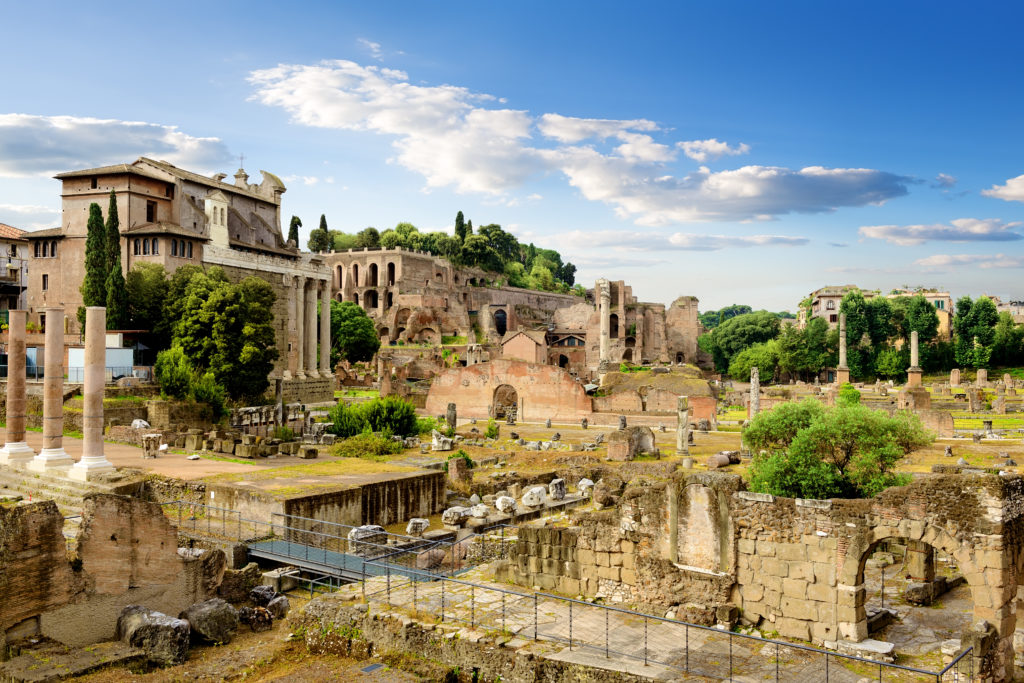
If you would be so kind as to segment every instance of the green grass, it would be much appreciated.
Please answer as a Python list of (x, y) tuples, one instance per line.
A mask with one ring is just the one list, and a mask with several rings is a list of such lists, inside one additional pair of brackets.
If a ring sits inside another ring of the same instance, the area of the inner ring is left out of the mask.
[(467, 336), (442, 336), (442, 345), (465, 345), (467, 342)]
[(974, 414), (963, 411), (953, 411), (954, 425), (954, 429), (981, 429), (983, 426), (983, 420), (991, 420), (994, 429), (1013, 429), (1024, 428), (1024, 416), (1012, 415), (984, 415)]
[(228, 462), (253, 466), (257, 464), (251, 459), (235, 458), (226, 456), (222, 456), (205, 454), (200, 454), (201, 459), (223, 462)]
[(379, 391), (372, 389), (347, 389), (343, 390), (337, 390), (333, 393), (335, 398), (373, 398), (379, 396)]

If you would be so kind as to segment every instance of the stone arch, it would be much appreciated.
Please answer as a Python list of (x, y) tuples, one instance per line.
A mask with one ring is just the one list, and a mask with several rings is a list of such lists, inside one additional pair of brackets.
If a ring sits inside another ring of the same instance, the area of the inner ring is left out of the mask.
[(403, 308), (398, 311), (395, 318), (395, 326), (403, 328), (407, 326), (411, 315), (411, 311), (407, 308)]
[(359, 285), (359, 265), (356, 263), (352, 263), (352, 282), (353, 286), (358, 287)]
[(504, 309), (498, 309), (493, 313), (494, 327), (497, 333), (502, 336), (507, 332), (507, 314)]
[(396, 267), (394, 262), (388, 262), (386, 269), (386, 274), (387, 286), (394, 286), (396, 277)]
[(366, 285), (372, 287), (378, 286), (378, 267), (376, 263), (374, 263), (369, 265), (367, 275), (367, 280)]
[(839, 637), (854, 641), (860, 641), (869, 637), (866, 612), (866, 590), (864, 586), (864, 573), (866, 561), (880, 543), (887, 540), (904, 539), (925, 544), (938, 549), (955, 558), (970, 589), (976, 617), (979, 605), (991, 603), (998, 608), (1006, 601), (993, 601), (996, 596), (985, 596), (983, 601), (979, 603), (979, 595), (986, 591), (997, 592), (997, 587), (985, 585), (985, 573), (979, 573), (976, 567), (972, 550), (959, 542), (942, 528), (917, 520), (902, 520), (898, 527), (888, 526), (879, 526), (872, 529), (864, 536), (852, 539), (837, 579), (837, 622)]
[(374, 309), (378, 308), (379, 298), (378, 294), (376, 290), (370, 289), (365, 292), (364, 297), (364, 305), (368, 308)]
[(390, 332), (388, 326), (381, 326), (378, 330), (378, 335), (383, 343), (387, 343), (390, 339)]
[(633, 349), (628, 348), (623, 352), (622, 359), (625, 361), (633, 361)]
[(618, 315), (614, 313), (610, 315), (609, 322), (609, 326), (610, 330), (609, 335), (612, 338), (617, 338), (619, 335), (619, 320)]
[(495, 418), (503, 418), (508, 416), (511, 411), (514, 414), (518, 414), (518, 392), (512, 385), (506, 384), (501, 384), (495, 390), (493, 396), (493, 410)]
[(338, 292), (335, 296), (336, 300), (340, 302), (344, 302), (344, 296), (342, 292)]
[(562, 368), (567, 368), (570, 362), (567, 356), (563, 354), (560, 354), (558, 360), (558, 366)]
[(337, 282), (337, 286), (339, 289), (344, 287), (344, 265), (338, 265), (336, 269)]
[(625, 340), (625, 348), (630, 349), (635, 348), (636, 344), (636, 340), (635, 337), (629, 336)]
[(358, 306), (359, 302), (359, 296), (358, 292), (353, 292), (352, 297), (352, 302), (356, 303)]
[(412, 341), (419, 342), (440, 342), (440, 338), (437, 332), (433, 328), (425, 327), (416, 332)]
[(676, 353), (676, 358), (675, 362), (678, 364), (682, 364), (684, 361), (684, 355), (681, 351)]

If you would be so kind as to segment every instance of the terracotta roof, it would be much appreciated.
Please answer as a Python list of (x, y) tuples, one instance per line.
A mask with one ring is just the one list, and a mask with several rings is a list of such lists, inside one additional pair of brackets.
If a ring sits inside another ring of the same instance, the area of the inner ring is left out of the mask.
[(135, 235), (166, 234), (176, 235), (202, 241), (209, 241), (209, 238), (197, 233), (193, 230), (171, 223), (160, 222), (158, 223), (148, 223), (131, 227), (122, 231), (122, 235), (126, 236)]
[(24, 240), (25, 231), (16, 228), (6, 224), (0, 223), (0, 238), (10, 240)]
[(45, 238), (49, 239), (54, 238), (62, 238), (65, 236), (62, 228), (59, 227), (47, 229), (24, 233), (24, 238), (29, 240), (36, 239)]

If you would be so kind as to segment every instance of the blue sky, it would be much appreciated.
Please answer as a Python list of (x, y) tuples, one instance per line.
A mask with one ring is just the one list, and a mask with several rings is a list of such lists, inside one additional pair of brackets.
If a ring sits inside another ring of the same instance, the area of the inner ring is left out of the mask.
[(286, 180), (283, 213), (300, 215), (308, 232), (323, 212), (332, 228), (350, 231), (410, 221), (424, 230), (450, 229), (458, 209), (476, 224), (499, 223), (525, 240), (559, 249), (589, 286), (599, 276), (628, 281), (642, 300), (667, 302), (682, 294), (699, 296), (702, 310), (735, 303), (791, 311), (805, 294), (821, 285), (853, 283), (872, 288), (921, 285), (949, 288), (953, 293), (1024, 298), (1024, 173), (1018, 33), (1023, 11), (1009, 4), (933, 3), (617, 3), (595, 2), (447, 3), (67, 3), (6, 3), (0, 34), (5, 54), (0, 76), (0, 221), (33, 230), (59, 224), (59, 171), (155, 156), (196, 171), (235, 173), (240, 153), (251, 176), (266, 168)]

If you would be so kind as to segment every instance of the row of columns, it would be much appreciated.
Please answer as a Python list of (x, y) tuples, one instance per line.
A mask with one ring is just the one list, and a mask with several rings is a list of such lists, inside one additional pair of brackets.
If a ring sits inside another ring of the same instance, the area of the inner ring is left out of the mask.
[(22, 310), (11, 311), (9, 319), (8, 374), (6, 411), (6, 443), (0, 450), (0, 464), (23, 465), (33, 472), (66, 472), (70, 478), (86, 481), (98, 474), (113, 471), (115, 467), (105, 458), (103, 436), (103, 405), (106, 359), (106, 309), (102, 307), (86, 307), (84, 384), (83, 389), (83, 449), (81, 459), (76, 463), (63, 448), (64, 333), (64, 308), (52, 307), (44, 309), (46, 315), (43, 414), (43, 447), (37, 455), (25, 442), (26, 412), (26, 348), (25, 339), (27, 312)]
[[(330, 312), (331, 292), (330, 281), (299, 276), (294, 277), (288, 276), (292, 280), (289, 284), (289, 302), (290, 336), (294, 335), (295, 343), (284, 373), (285, 379), (329, 378), (332, 374), (330, 367)], [(319, 328), (319, 339), (317, 333), (317, 304), (318, 298), (320, 303)], [(319, 342), (319, 356), (317, 352)]]

